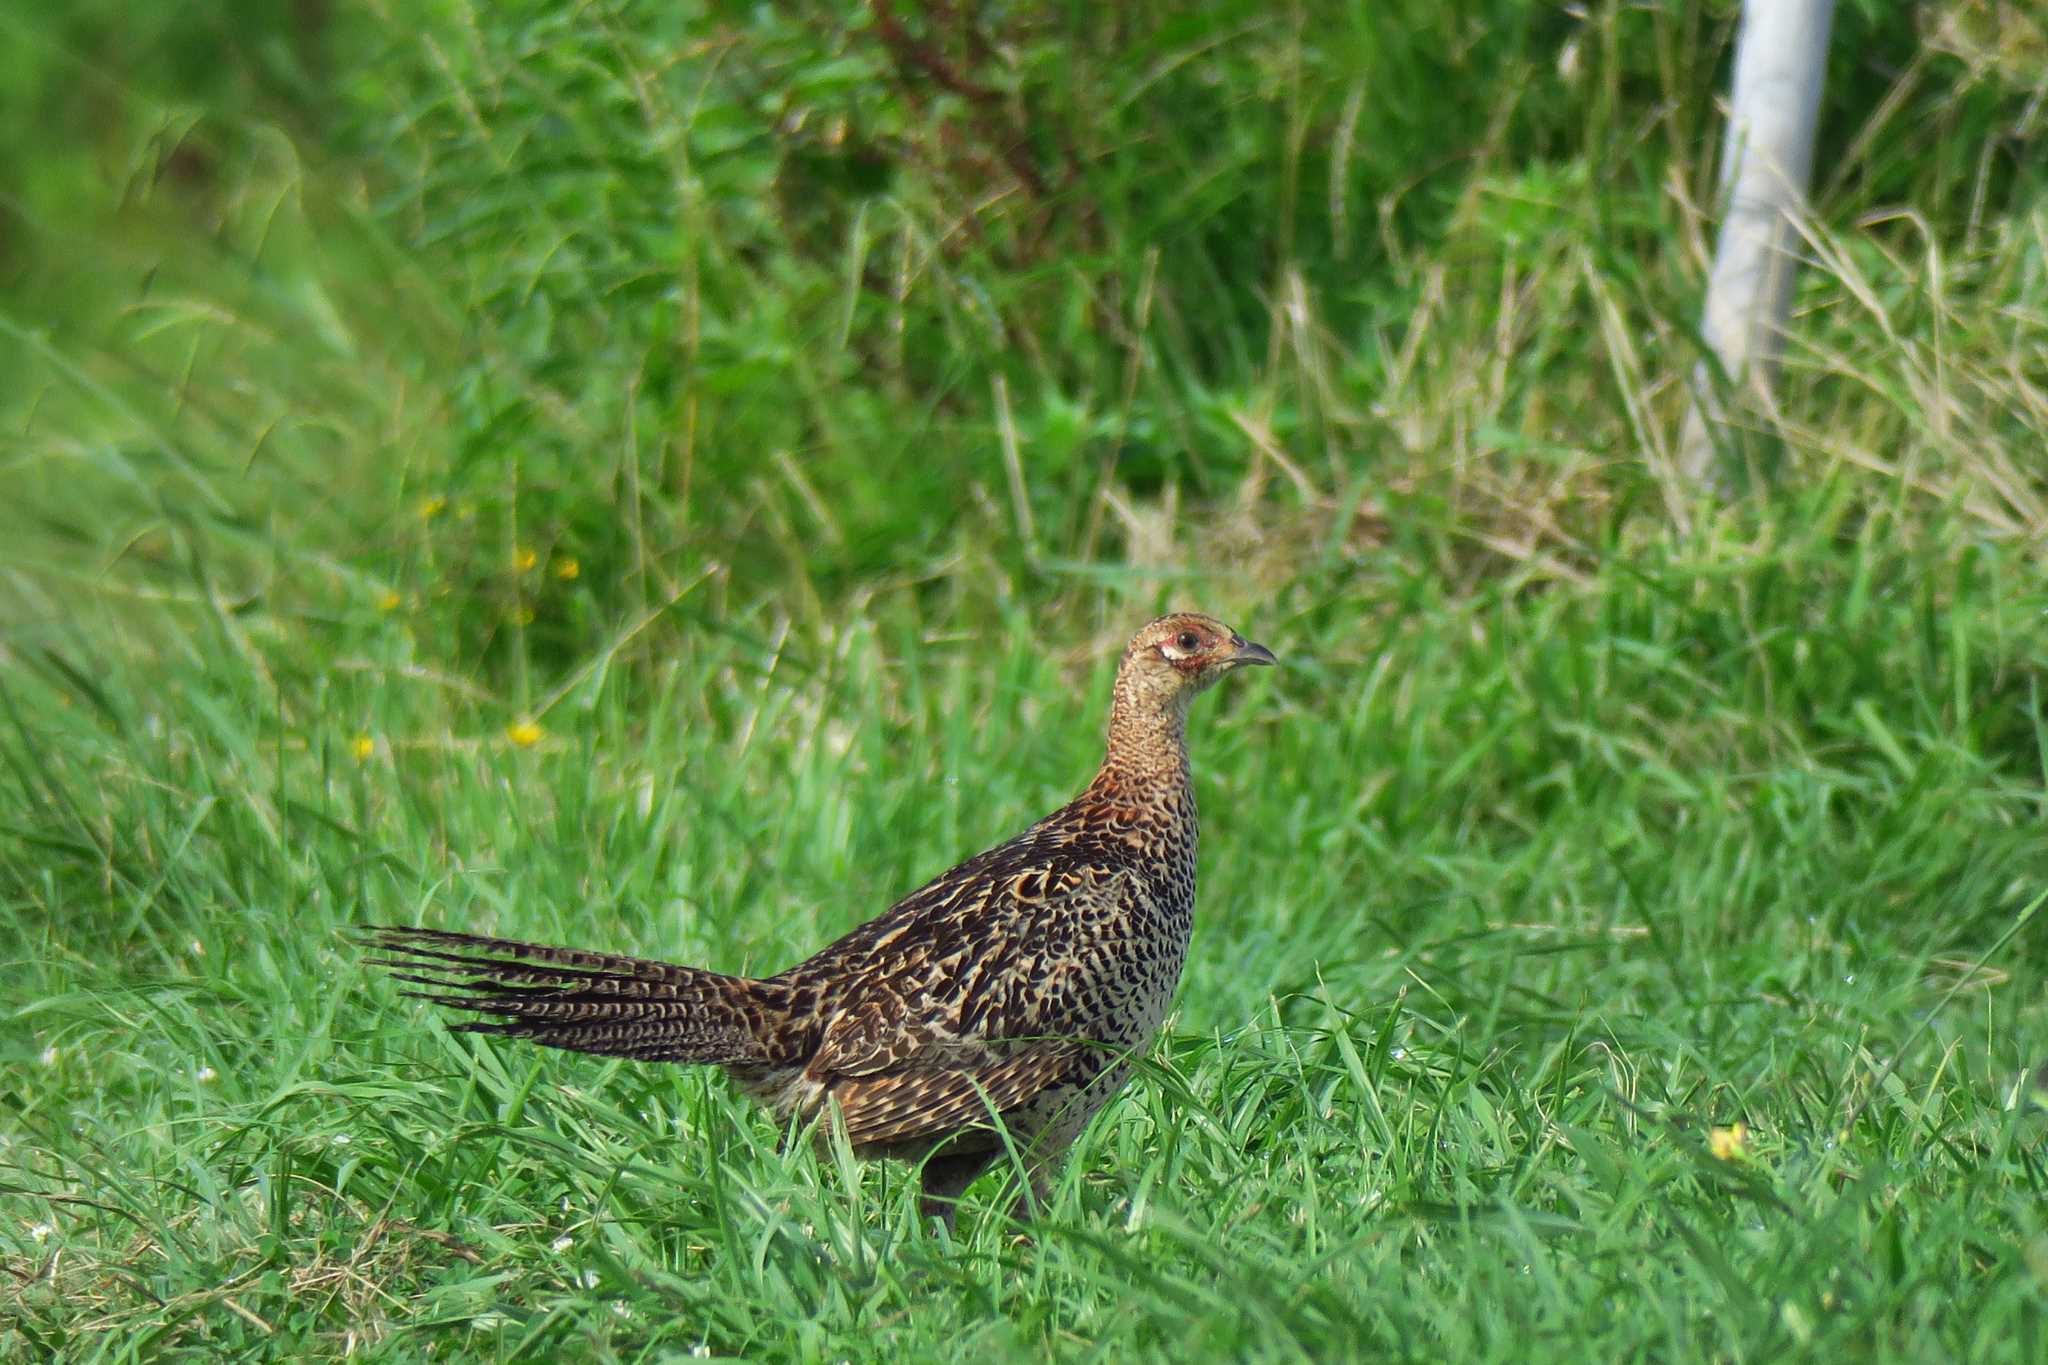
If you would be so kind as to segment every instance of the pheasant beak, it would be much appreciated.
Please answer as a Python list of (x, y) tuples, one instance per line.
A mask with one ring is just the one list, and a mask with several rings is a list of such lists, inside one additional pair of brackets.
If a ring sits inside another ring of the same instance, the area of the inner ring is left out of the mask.
[(1263, 645), (1247, 641), (1240, 637), (1233, 637), (1234, 648), (1227, 661), (1234, 665), (1276, 665), (1278, 661), (1275, 655)]

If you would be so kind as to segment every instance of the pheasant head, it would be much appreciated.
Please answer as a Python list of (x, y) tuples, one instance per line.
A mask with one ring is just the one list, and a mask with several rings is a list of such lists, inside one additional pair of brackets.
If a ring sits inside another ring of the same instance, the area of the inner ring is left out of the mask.
[(1219, 620), (1199, 613), (1183, 612), (1160, 617), (1137, 631), (1124, 652), (1116, 679), (1109, 732), (1108, 765), (1185, 768), (1185, 717), (1191, 700), (1227, 674), (1247, 665), (1272, 665), (1278, 661), (1269, 649), (1247, 640)]

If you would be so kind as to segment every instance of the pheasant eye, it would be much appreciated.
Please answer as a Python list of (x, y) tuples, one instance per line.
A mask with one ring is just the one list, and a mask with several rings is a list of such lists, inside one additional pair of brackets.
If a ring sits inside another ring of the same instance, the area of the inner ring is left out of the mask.
[(1191, 631), (1186, 631), (1179, 636), (1176, 643), (1181, 650), (1191, 652), (1197, 649), (1201, 643), (1197, 634)]

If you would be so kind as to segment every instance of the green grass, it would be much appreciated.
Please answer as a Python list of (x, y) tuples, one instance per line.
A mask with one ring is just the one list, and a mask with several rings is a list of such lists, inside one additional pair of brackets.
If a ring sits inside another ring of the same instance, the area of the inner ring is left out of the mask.
[[(2039, 1360), (2048, 1349), (2048, 916), (2048, 586), (2047, 211), (2039, 191), (2038, 34), (2018, 11), (1844, 4), (1819, 218), (1778, 403), (1729, 435), (1745, 496), (1718, 508), (1671, 481), (1731, 8), (1489, 5), (1463, 28), (1438, 4), (1347, 7), (1344, 19), (1250, 5), (1006, 10), (980, 38), (893, 7), (994, 103), (935, 94), (861, 16), (512, 3), (249, 27), (214, 0), (153, 66), (99, 9), (18, 21), (0, 91), (34, 90), (53, 146), (0, 133), (0, 164), (28, 166), (1, 235), (0, 535), (0, 1355), (10, 1359), (1717, 1359)], [(361, 965), (351, 925), (438, 924), (768, 972), (1069, 796), (1096, 762), (1112, 656), (1132, 626), (1169, 603), (1213, 609), (1285, 661), (1201, 701), (1192, 728), (1205, 837), (1196, 937), (1177, 1012), (1145, 1071), (1085, 1136), (1046, 1216), (1014, 1224), (982, 1184), (949, 1242), (917, 1227), (909, 1173), (795, 1149), (719, 1080), (459, 1037)], [(81, 88), (122, 132), (112, 147), (65, 143)]]
[[(1393, 596), (1331, 612), (1233, 612), (1294, 665), (1206, 701), (1194, 729), (1206, 825), (1200, 926), (1178, 1016), (1151, 1069), (1093, 1130), (1031, 1243), (977, 1201), (955, 1246), (918, 1233), (906, 1174), (779, 1153), (775, 1128), (714, 1080), (459, 1038), (362, 971), (339, 931), (361, 921), (443, 923), (762, 971), (781, 965), (1059, 799), (1091, 763), (1106, 673), (1020, 624), (945, 641), (852, 618), (829, 636), (702, 635), (640, 673), (595, 682), (522, 751), (489, 705), (389, 668), (337, 674), (292, 724), (222, 634), (140, 676), (19, 670), (8, 681), (15, 808), (41, 810), (9, 879), (8, 1200), (15, 1350), (95, 1356), (381, 1351), (642, 1358), (667, 1351), (881, 1358), (1060, 1352), (1282, 1357), (1360, 1349), (1464, 1357), (1835, 1354), (2030, 1359), (2043, 1343), (2043, 1109), (2023, 1078), (2048, 1052), (2035, 904), (2047, 862), (2037, 730), (2042, 594), (1985, 551), (1969, 582), (1810, 544), (1741, 560), (1618, 559), (1593, 592), (1421, 603), (1394, 628), (1365, 625)], [(1709, 1126), (1747, 1124), (1744, 1159), (1711, 1156)], [(1855, 604), (1841, 579), (1895, 580)]]

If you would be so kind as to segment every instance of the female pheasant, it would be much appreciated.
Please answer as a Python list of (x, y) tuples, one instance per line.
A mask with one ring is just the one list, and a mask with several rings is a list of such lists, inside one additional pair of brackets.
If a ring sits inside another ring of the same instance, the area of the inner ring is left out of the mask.
[(921, 1161), (922, 1211), (951, 1223), (957, 1196), (1005, 1150), (996, 1118), (1024, 1156), (1036, 1197), (1089, 1117), (1123, 1085), (1166, 1014), (1189, 946), (1195, 893), (1197, 818), (1184, 733), (1190, 701), (1237, 666), (1275, 664), (1275, 655), (1207, 615), (1180, 612), (1146, 624), (1127, 645), (1115, 682), (1104, 762), (1077, 798), (1009, 840), (958, 865), (802, 963), (765, 980), (728, 976), (689, 966), (428, 929), (378, 928), (368, 932), (400, 979), (430, 988), (408, 994), (491, 1017), (458, 1026), (582, 1052), (640, 1060), (719, 1065), (776, 1112), (840, 1129), (856, 1154)]

